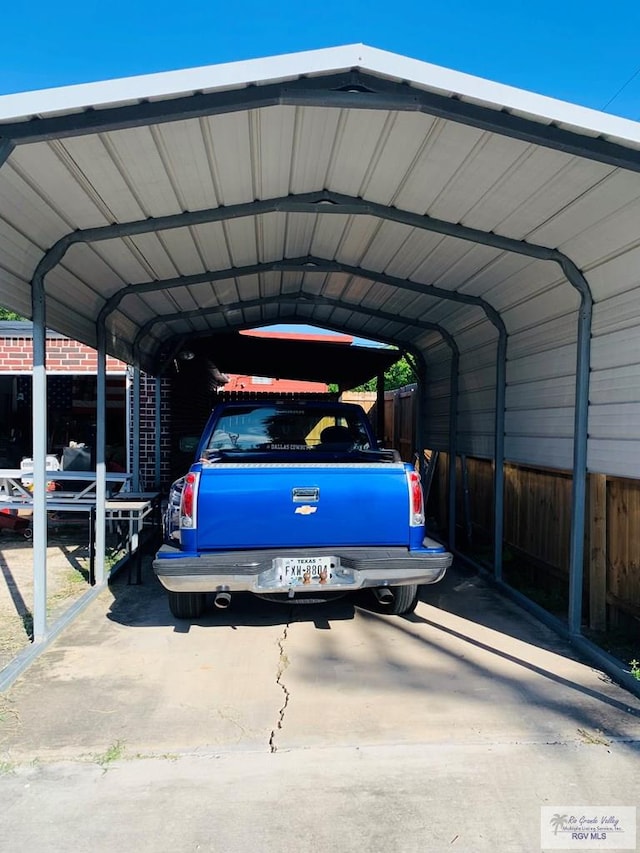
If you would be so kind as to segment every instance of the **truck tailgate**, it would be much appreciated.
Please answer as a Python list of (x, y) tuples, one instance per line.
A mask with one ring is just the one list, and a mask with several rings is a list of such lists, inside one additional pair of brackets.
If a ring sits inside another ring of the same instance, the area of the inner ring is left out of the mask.
[(197, 531), (198, 550), (311, 546), (409, 545), (409, 497), (405, 466), (401, 463), (319, 464), (243, 464), (231, 463), (203, 467), (198, 490)]

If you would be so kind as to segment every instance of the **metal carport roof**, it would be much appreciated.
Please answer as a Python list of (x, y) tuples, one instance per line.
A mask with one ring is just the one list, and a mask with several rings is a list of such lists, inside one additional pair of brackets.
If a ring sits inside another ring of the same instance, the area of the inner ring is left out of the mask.
[[(0, 302), (34, 320), (157, 374), (184, 338), (277, 322), (304, 322), (393, 343), (416, 354), (423, 363), (424, 446), (496, 458), (495, 501), (502, 507), (502, 460), (573, 469), (572, 622), (578, 621), (586, 467), (614, 475), (640, 471), (639, 335), (640, 183), (640, 125), (360, 45), (352, 46), (0, 98)], [(44, 346), (37, 347), (34, 381), (44, 370)], [(497, 512), (495, 538), (501, 544), (501, 512)]]

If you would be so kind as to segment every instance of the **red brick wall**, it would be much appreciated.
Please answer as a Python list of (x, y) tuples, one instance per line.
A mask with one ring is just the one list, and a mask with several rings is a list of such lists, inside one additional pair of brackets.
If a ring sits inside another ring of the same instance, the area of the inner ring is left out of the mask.
[[(46, 338), (46, 362), (47, 370), (53, 372), (67, 372), (72, 373), (97, 372), (97, 352), (84, 344), (63, 338)], [(11, 374), (31, 371), (33, 364), (33, 342), (31, 338), (18, 338), (0, 338), (0, 373)], [(124, 363), (114, 358), (107, 356), (107, 372), (122, 372), (127, 368)]]
[[(142, 373), (141, 378), (140, 442), (140, 477), (145, 490), (153, 488), (155, 484), (155, 379)], [(46, 338), (46, 364), (48, 372), (77, 374), (88, 373), (97, 373), (97, 352), (86, 345), (64, 338)], [(33, 342), (31, 338), (18, 337), (14, 338), (0, 338), (0, 374), (17, 374), (31, 372), (33, 365)], [(170, 413), (170, 381), (163, 378), (161, 392), (161, 484), (168, 484), (170, 477), (169, 469), (170, 439), (169, 423)], [(123, 361), (107, 356), (107, 372), (124, 373), (128, 367)], [(134, 412), (129, 411), (130, 423)]]
[(156, 483), (155, 456), (156, 449), (155, 434), (155, 378), (142, 373), (140, 380), (140, 468), (141, 486), (146, 490), (151, 490), (155, 487), (166, 487), (170, 480), (170, 380), (166, 378), (161, 379), (160, 398), (160, 430), (160, 483)]

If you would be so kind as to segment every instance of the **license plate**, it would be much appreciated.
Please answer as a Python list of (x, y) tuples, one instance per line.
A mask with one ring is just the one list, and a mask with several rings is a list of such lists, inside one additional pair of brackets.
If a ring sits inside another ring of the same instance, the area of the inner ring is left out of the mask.
[(336, 558), (328, 556), (310, 558), (302, 557), (296, 557), (277, 558), (276, 563), (276, 576), (278, 583), (284, 586), (318, 584), (323, 585), (332, 583), (334, 579), (334, 571), (339, 567), (339, 562)]

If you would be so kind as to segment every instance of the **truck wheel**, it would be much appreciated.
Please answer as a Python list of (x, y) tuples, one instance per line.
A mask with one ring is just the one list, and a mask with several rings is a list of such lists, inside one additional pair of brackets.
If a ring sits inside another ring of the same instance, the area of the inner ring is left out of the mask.
[(174, 592), (168, 591), (168, 600), (170, 610), (173, 616), (179, 619), (192, 619), (200, 617), (204, 609), (205, 601), (205, 593), (200, 593)]
[(387, 612), (396, 615), (408, 614), (414, 612), (419, 599), (418, 592), (418, 585), (391, 586), (390, 588), (394, 595), (394, 599), (389, 606)]

